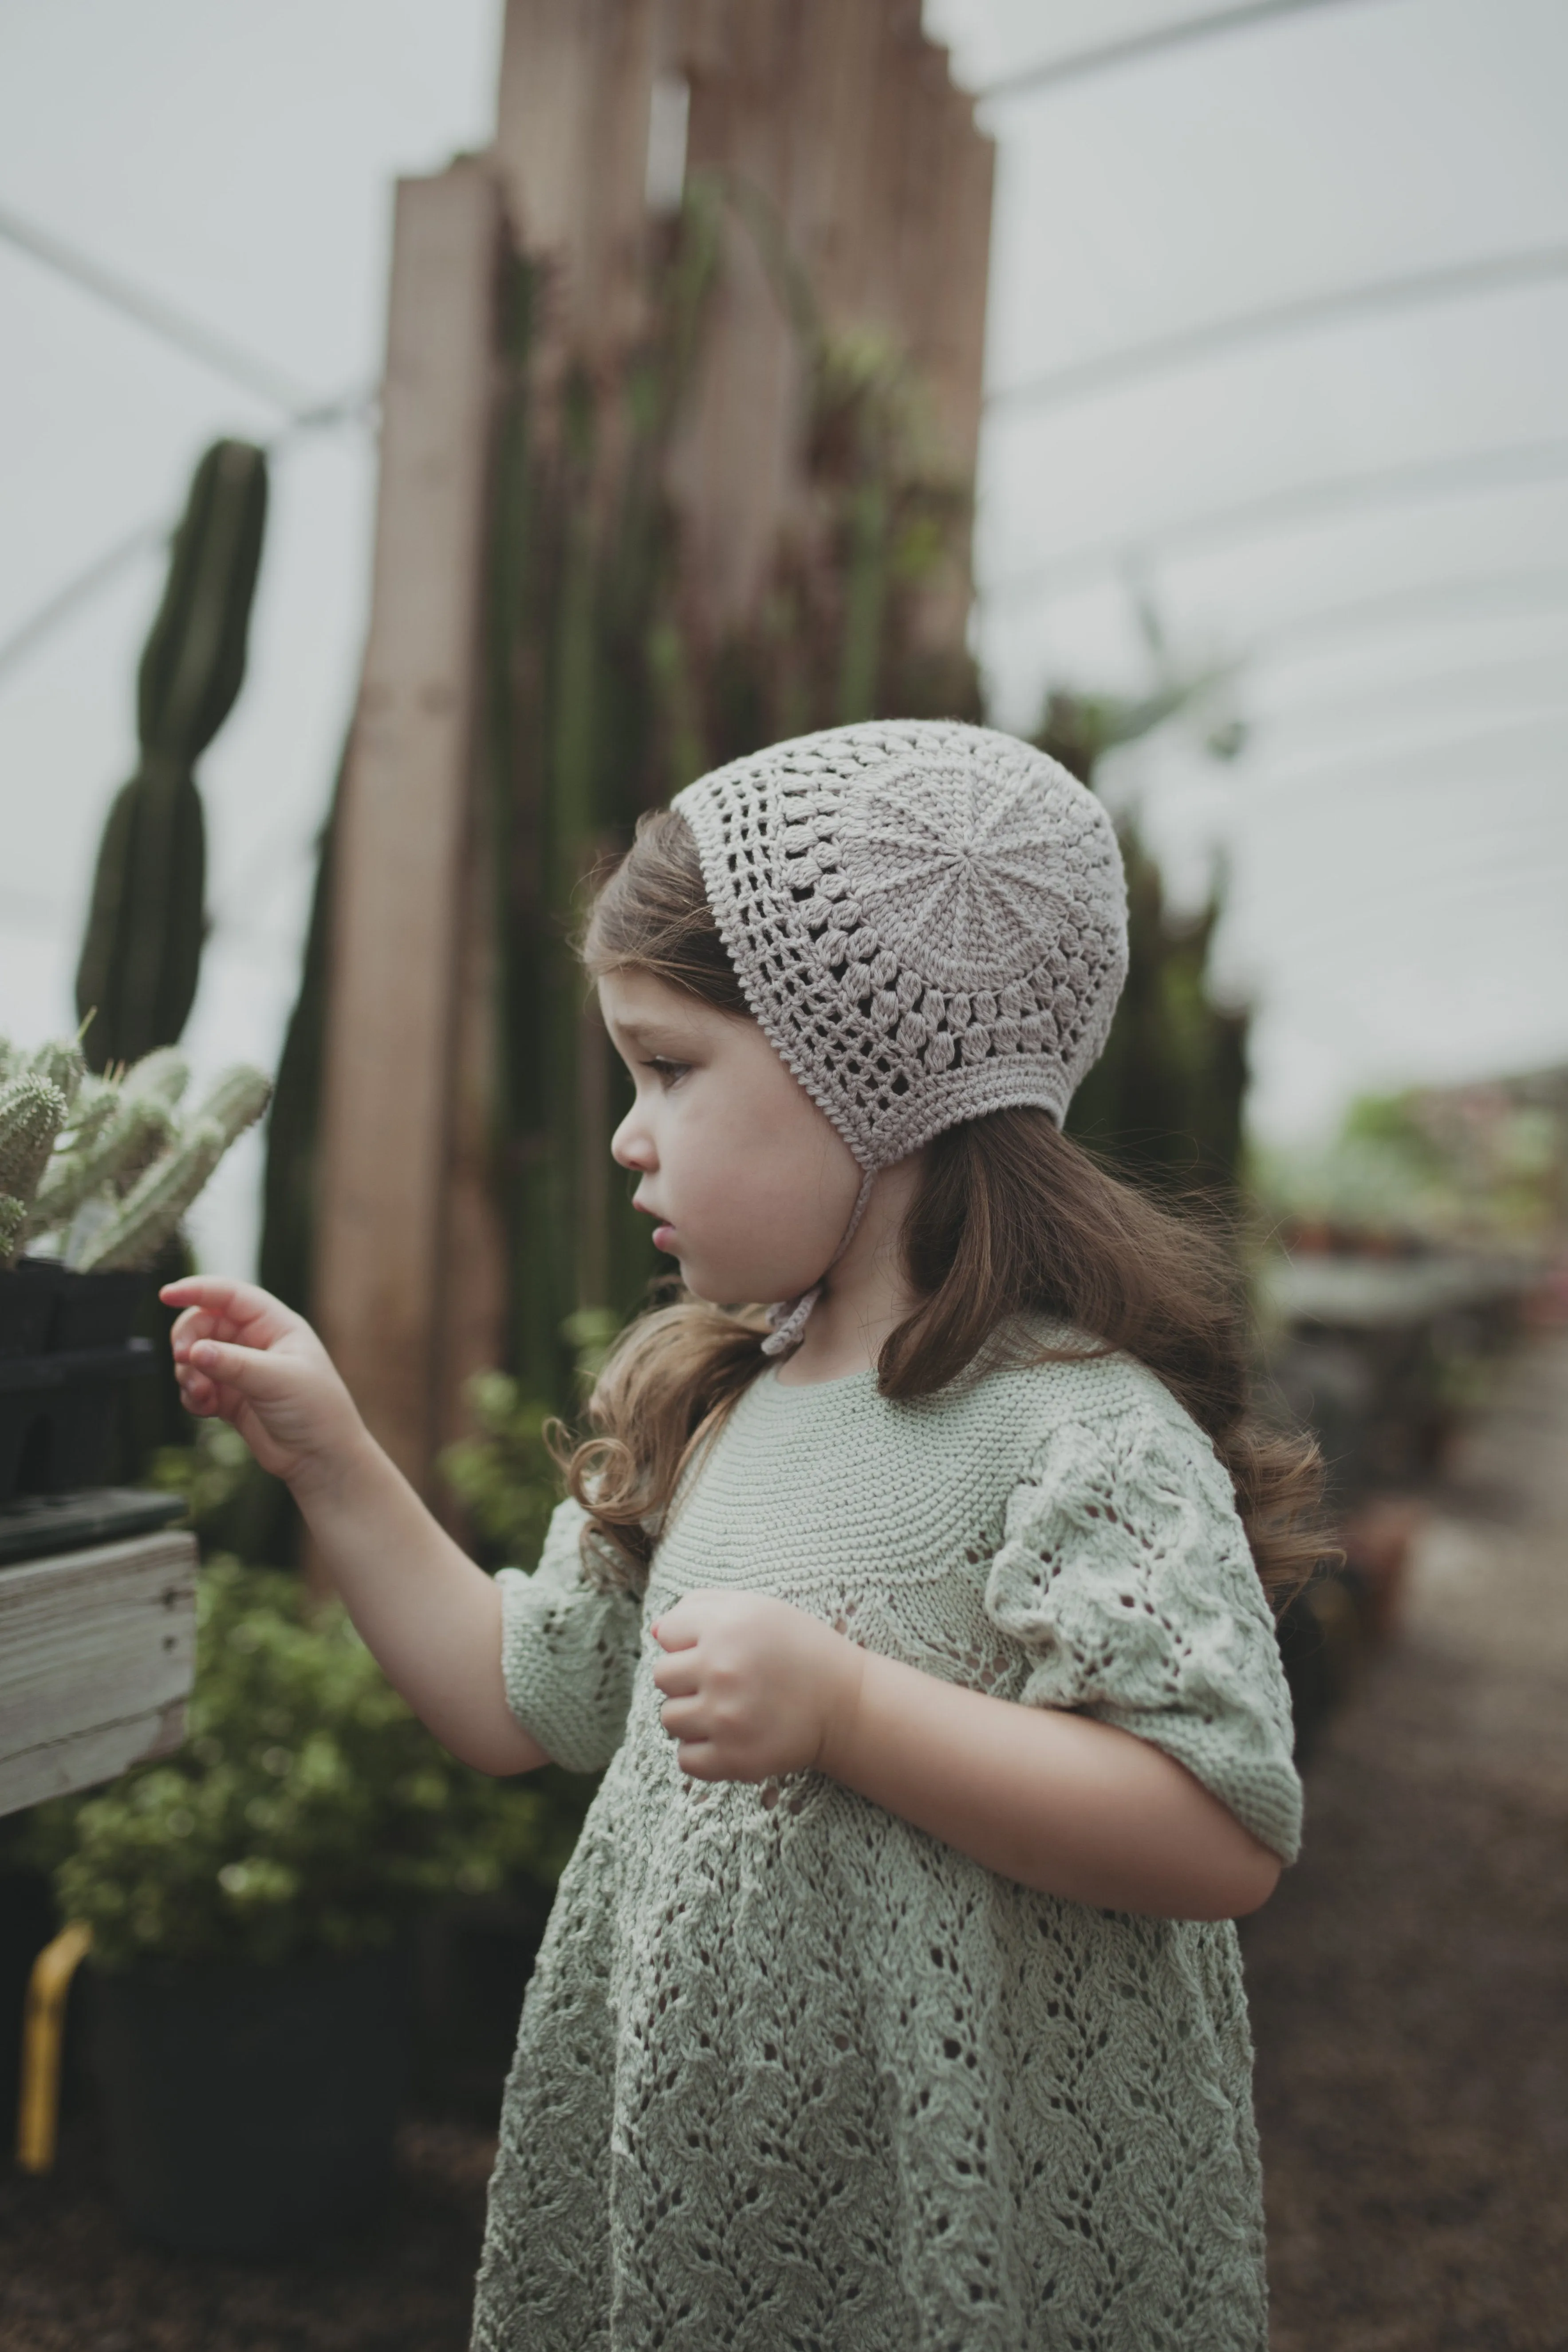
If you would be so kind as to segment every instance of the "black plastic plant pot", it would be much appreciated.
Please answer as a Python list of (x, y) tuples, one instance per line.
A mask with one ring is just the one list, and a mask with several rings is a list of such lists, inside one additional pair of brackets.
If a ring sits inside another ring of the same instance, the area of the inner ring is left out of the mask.
[(118, 1271), (84, 1274), (45, 1261), (25, 1260), (0, 1276), (0, 1506), (20, 1494), (57, 1494), (100, 1486), (113, 1475), (117, 1461), (122, 1382), (157, 1370), (153, 1343), (131, 1335), (153, 1282), (146, 1273)]
[(11, 1270), (0, 1274), (0, 1360), (42, 1356), (48, 1349), (52, 1320), (65, 1270), (49, 1261), (22, 1257)]
[(50, 1333), (50, 1353), (96, 1349), (125, 1343), (132, 1335), (137, 1318), (153, 1285), (153, 1276), (145, 1272), (120, 1270), (83, 1273), (61, 1266), (57, 1272), (58, 1299)]
[(95, 2044), (113, 2190), (124, 2218), (140, 2235), (175, 2249), (261, 2259), (303, 2252), (367, 2221), (384, 2201), (390, 2183), (393, 2136), (409, 2071), (410, 1964), (402, 1945), (346, 1958), (321, 1958), (276, 1969), (150, 1963), (123, 1972), (94, 1972)]

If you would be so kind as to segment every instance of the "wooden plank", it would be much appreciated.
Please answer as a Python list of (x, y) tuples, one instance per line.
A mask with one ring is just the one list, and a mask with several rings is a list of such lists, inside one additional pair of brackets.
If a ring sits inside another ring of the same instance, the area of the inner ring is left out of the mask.
[(370, 634), (340, 818), (328, 1009), (314, 1317), (372, 1431), (416, 1485), (426, 1486), (440, 1412), (442, 1282), (466, 856), (470, 824), (494, 378), (495, 308), (501, 232), (500, 190), (484, 164), (466, 161), (428, 180), (401, 182), (397, 192)]
[(0, 1575), (0, 1814), (114, 1777), (136, 1761), (171, 1750), (184, 1736), (184, 1713), (195, 1670), (196, 1543), (190, 1534), (166, 1532), (6, 1568)]

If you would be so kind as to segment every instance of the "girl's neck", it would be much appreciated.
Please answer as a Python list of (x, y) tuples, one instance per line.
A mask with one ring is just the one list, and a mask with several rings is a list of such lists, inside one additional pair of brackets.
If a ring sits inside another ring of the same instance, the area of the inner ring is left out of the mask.
[(843, 1256), (826, 1276), (798, 1346), (784, 1359), (776, 1377), (785, 1386), (803, 1386), (841, 1379), (875, 1366), (885, 1340), (918, 1303), (905, 1273), (901, 1245), (902, 1227), (922, 1172), (922, 1154), (916, 1153), (877, 1174), (859, 1225)]

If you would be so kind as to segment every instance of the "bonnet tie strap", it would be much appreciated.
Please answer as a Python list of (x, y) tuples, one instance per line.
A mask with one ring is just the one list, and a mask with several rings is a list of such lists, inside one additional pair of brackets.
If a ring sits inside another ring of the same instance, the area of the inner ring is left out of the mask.
[(869, 1199), (876, 1171), (866, 1171), (847, 1228), (821, 1280), (795, 1298), (777, 1303), (767, 1310), (771, 1328), (761, 1343), (762, 1353), (769, 1357), (780, 1357), (799, 1343), (813, 1308), (820, 1296), (828, 1273), (838, 1264), (855, 1236)]

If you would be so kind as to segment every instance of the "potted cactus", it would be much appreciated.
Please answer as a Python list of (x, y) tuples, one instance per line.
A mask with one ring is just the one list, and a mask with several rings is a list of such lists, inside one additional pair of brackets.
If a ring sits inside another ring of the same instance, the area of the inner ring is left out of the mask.
[(132, 1339), (132, 1327), (150, 1290), (149, 1269), (229, 1147), (266, 1108), (270, 1087), (263, 1074), (244, 1065), (226, 1070), (190, 1114), (183, 1109), (189, 1066), (174, 1047), (160, 1048), (119, 1073), (89, 1074), (78, 1041), (52, 1041), (28, 1056), (0, 1038), (0, 1506), (17, 1493), (56, 1493), (101, 1484), (111, 1461), (117, 1396), (123, 1380), (155, 1369), (152, 1342)]

